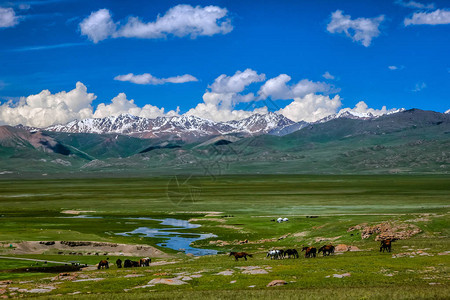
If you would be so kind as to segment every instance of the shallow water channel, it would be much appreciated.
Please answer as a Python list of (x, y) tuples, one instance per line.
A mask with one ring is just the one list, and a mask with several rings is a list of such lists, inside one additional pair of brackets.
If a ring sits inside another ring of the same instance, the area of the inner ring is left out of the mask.
[(173, 249), (187, 254), (190, 253), (196, 256), (211, 255), (217, 254), (216, 250), (191, 247), (190, 244), (197, 241), (217, 236), (210, 233), (206, 234), (183, 232), (184, 230), (202, 227), (198, 224), (193, 224), (188, 221), (170, 218), (161, 219), (145, 218), (134, 218), (134, 220), (146, 220), (159, 221), (161, 225), (172, 227), (166, 228), (159, 228), (139, 227), (134, 230), (129, 232), (117, 233), (115, 234), (123, 236), (138, 235), (148, 237), (154, 237), (166, 239), (164, 242), (157, 244), (158, 246)]

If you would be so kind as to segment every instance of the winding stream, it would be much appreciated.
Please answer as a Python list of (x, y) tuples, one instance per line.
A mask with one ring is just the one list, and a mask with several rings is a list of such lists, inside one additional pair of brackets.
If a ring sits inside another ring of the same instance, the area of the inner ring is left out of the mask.
[(183, 230), (202, 227), (198, 224), (193, 224), (188, 221), (169, 218), (162, 219), (144, 218), (129, 218), (129, 220), (146, 220), (159, 221), (161, 225), (170, 226), (173, 228), (166, 228), (158, 229), (160, 228), (139, 227), (133, 231), (120, 233), (116, 233), (116, 235), (126, 236), (135, 235), (139, 235), (147, 237), (154, 237), (167, 239), (164, 242), (157, 244), (158, 246), (172, 249), (183, 252), (187, 254), (190, 253), (196, 256), (211, 255), (217, 254), (216, 250), (191, 247), (190, 244), (197, 241), (217, 236), (210, 233), (206, 234), (183, 232)]

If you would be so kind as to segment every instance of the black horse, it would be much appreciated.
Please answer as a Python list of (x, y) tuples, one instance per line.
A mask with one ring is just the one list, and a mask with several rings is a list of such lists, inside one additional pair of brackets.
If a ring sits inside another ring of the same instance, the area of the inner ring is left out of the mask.
[(292, 255), (294, 259), (295, 258), (299, 258), (299, 255), (296, 249), (288, 249), (284, 251), (284, 257), (288, 256), (288, 258), (291, 258)]
[(116, 264), (118, 268), (122, 268), (122, 260), (121, 259), (117, 259), (116, 262)]

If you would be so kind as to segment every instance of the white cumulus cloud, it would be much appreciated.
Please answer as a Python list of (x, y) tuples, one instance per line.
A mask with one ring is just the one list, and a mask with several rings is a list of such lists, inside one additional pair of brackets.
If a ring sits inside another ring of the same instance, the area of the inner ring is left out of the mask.
[(230, 76), (223, 74), (216, 78), (214, 82), (209, 87), (213, 93), (237, 93), (241, 92), (249, 85), (253, 83), (260, 82), (265, 80), (265, 74), (259, 74), (255, 71), (251, 69), (247, 69), (243, 72), (237, 71), (234, 75)]
[(80, 26), (81, 34), (86, 36), (95, 43), (108, 38), (114, 34), (116, 30), (116, 26), (108, 9), (102, 9), (91, 13), (89, 17), (85, 18), (79, 25)]
[(260, 89), (258, 93), (260, 99), (266, 99), (270, 97), (272, 100), (300, 98), (312, 93), (332, 93), (338, 91), (333, 86), (324, 82), (316, 82), (306, 79), (304, 79), (293, 85), (286, 84), (292, 79), (289, 75), (285, 74), (281, 74), (274, 78), (268, 79)]
[[(265, 80), (265, 74), (259, 74), (255, 71), (251, 69), (247, 69), (243, 71), (237, 71), (234, 75), (230, 76), (223, 74), (217, 77), (209, 87), (209, 90), (204, 93), (203, 98), (203, 103), (199, 103), (196, 107), (189, 110), (186, 114), (189, 115), (194, 115), (216, 121), (226, 121), (240, 119), (247, 117), (255, 113), (247, 110), (235, 110), (234, 106), (240, 103), (253, 101), (256, 97), (253, 93), (241, 94), (247, 87), (253, 83), (261, 82)], [(267, 112), (267, 108), (257, 109), (261, 113)]]
[(140, 117), (150, 118), (154, 118), (167, 115), (168, 116), (174, 116), (178, 115), (178, 111), (170, 111), (166, 113), (164, 108), (159, 108), (155, 106), (148, 104), (142, 107), (139, 107), (135, 104), (133, 99), (128, 100), (125, 93), (121, 93), (112, 99), (110, 104), (106, 104), (102, 103), (98, 105), (95, 112), (93, 116), (95, 118), (102, 118), (110, 116), (116, 116), (122, 114), (129, 114)]
[(6, 8), (0, 7), (0, 28), (3, 28), (12, 27), (18, 24), (18, 18), (15, 13), (15, 11), (11, 8)]
[(312, 122), (317, 121), (326, 117), (332, 114), (336, 113), (337, 109), (342, 105), (340, 96), (338, 94), (332, 98), (328, 96), (314, 94), (310, 93), (302, 97), (295, 98), (295, 100), (277, 112), (292, 120), (297, 122), (300, 121)]
[(187, 74), (179, 76), (164, 78), (159, 78), (155, 77), (148, 73), (140, 74), (142, 75), (136, 75), (131, 73), (124, 75), (119, 75), (114, 78), (114, 80), (123, 81), (128, 81), (136, 84), (147, 85), (161, 85), (167, 83), (182, 83), (198, 81), (198, 79), (191, 75)]
[(358, 18), (352, 20), (350, 15), (344, 15), (341, 10), (337, 10), (332, 13), (330, 22), (327, 26), (327, 30), (331, 33), (343, 33), (354, 41), (360, 43), (366, 47), (370, 46), (372, 39), (380, 35), (379, 25), (384, 21), (384, 14), (374, 18)]
[(404, 23), (405, 26), (416, 25), (435, 25), (450, 24), (450, 10), (442, 9), (438, 9), (432, 12), (419, 12), (415, 13), (409, 18), (405, 18)]
[(34, 127), (42, 128), (58, 124), (64, 124), (76, 119), (99, 118), (124, 114), (129, 114), (141, 117), (152, 118), (163, 116), (175, 116), (179, 115), (179, 109), (166, 112), (164, 108), (159, 108), (150, 104), (140, 107), (135, 104), (133, 99), (128, 100), (126, 94), (122, 93), (113, 98), (109, 104), (101, 103), (96, 107), (95, 112), (92, 103), (97, 97), (92, 93), (88, 93), (85, 85), (77, 81), (75, 89), (67, 92), (65, 91), (53, 94), (49, 90), (44, 90), (38, 94), (23, 97), (16, 103), (9, 101), (0, 106), (0, 124), (16, 125), (21, 124)]
[(5, 124), (14, 125), (20, 124), (38, 127), (44, 127), (56, 124), (61, 124), (69, 122), (75, 119), (82, 119), (92, 117), (92, 108), (91, 103), (97, 97), (91, 93), (87, 93), (87, 89), (85, 85), (80, 82), (76, 82), (76, 88), (68, 92), (63, 91), (53, 95), (49, 90), (44, 90), (38, 94), (26, 97), (22, 97), (18, 103), (7, 102), (0, 106), (0, 122)]
[(152, 22), (147, 22), (143, 21), (138, 17), (130, 17), (122, 26), (118, 27), (112, 18), (109, 10), (104, 9), (94, 12), (80, 23), (81, 33), (86, 36), (95, 43), (110, 37), (116, 38), (120, 37), (135, 38), (144, 38), (149, 39), (164, 38), (170, 35), (178, 37), (184, 37), (188, 36), (192, 38), (199, 36), (211, 36), (217, 34), (227, 34), (233, 30), (227, 9), (216, 6), (206, 6), (206, 7), (186, 5), (182, 4), (171, 8), (163, 15), (158, 15), (156, 20)]

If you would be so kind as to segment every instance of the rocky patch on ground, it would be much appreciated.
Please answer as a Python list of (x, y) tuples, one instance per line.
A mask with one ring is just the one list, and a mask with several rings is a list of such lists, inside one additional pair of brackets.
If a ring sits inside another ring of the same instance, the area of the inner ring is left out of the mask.
[(374, 225), (369, 225), (368, 223), (364, 223), (353, 226), (348, 229), (347, 232), (355, 231), (356, 230), (360, 231), (362, 239), (366, 239), (370, 237), (375, 234), (377, 234), (375, 240), (378, 241), (390, 238), (391, 239), (395, 238), (401, 240), (408, 239), (422, 231), (419, 227), (413, 224), (407, 224), (393, 221), (389, 221)]
[(324, 276), (327, 278), (333, 277), (334, 278), (339, 278), (350, 277), (351, 275), (351, 273), (347, 273), (349, 272), (341, 274), (336, 274)]
[(271, 281), (271, 282), (267, 284), (267, 287), (269, 287), (282, 286), (287, 284), (287, 282), (283, 280), (275, 280)]
[(176, 278), (155, 278), (148, 282), (148, 286), (156, 285), (157, 284), (176, 285), (182, 285), (187, 284), (186, 282), (180, 279)]
[(433, 255), (428, 253), (421, 250), (417, 250), (419, 251), (406, 252), (393, 254), (392, 257), (393, 258), (408, 257), (413, 258), (416, 256), (435, 256)]

